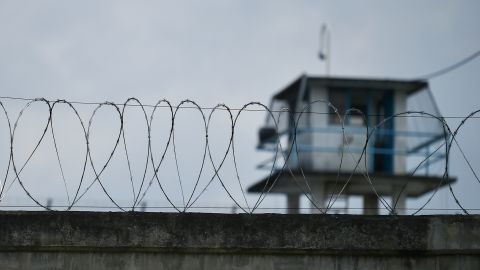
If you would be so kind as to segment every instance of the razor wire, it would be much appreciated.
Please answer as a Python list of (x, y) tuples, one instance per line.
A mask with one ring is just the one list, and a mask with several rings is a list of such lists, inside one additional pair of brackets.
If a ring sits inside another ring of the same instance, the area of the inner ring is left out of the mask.
[[(433, 155), (442, 148), (445, 152), (445, 161), (440, 181), (420, 208), (414, 209), (414, 215), (425, 209), (445, 182), (454, 201), (464, 214), (469, 214), (469, 209), (463, 206), (448, 180), (449, 176), (448, 162), (452, 146), (457, 146), (475, 179), (480, 183), (477, 173), (457, 140), (457, 136), (466, 122), (479, 117), (480, 109), (462, 118), (460, 124), (452, 129), (444, 118), (422, 111), (407, 111), (384, 117), (382, 121), (374, 126), (365, 125), (364, 143), (359, 158), (345, 150), (349, 147), (345, 130), (347, 116), (354, 114), (361, 115), (365, 124), (367, 115), (355, 108), (348, 109), (342, 116), (335, 106), (327, 100), (319, 100), (306, 104), (300, 111), (292, 112), (287, 109), (272, 110), (261, 102), (250, 102), (239, 108), (231, 108), (223, 103), (209, 108), (202, 107), (195, 102), (187, 99), (174, 106), (166, 99), (159, 100), (155, 105), (145, 104), (135, 98), (129, 98), (124, 103), (104, 102), (76, 102), (64, 100), (48, 100), (44, 98), (31, 99), (0, 97), (0, 106), (6, 121), (0, 128), (7, 129), (9, 137), (9, 156), (0, 189), (0, 207), (5, 196), (14, 184), (18, 183), (23, 191), (36, 206), (46, 210), (52, 210), (51, 206), (42, 203), (25, 184), (22, 173), (29, 164), (49, 133), (52, 139), (57, 163), (68, 204), (63, 209), (69, 211), (81, 205), (81, 200), (97, 185), (112, 204), (114, 209), (122, 211), (137, 211), (155, 183), (161, 191), (157, 196), (163, 196), (169, 204), (168, 208), (181, 212), (187, 212), (200, 207), (196, 204), (213, 182), (218, 182), (233, 204), (244, 213), (254, 213), (260, 209), (271, 209), (262, 207), (262, 203), (276, 185), (283, 174), (290, 175), (298, 189), (311, 204), (313, 208), (324, 214), (335, 209), (334, 205), (345, 192), (355, 174), (360, 173), (365, 180), (365, 184), (378, 199), (381, 205), (391, 214), (396, 214), (396, 205), (409, 182), (405, 183), (391, 204), (377, 191), (373, 180), (374, 176), (367, 170), (359, 172), (361, 166), (367, 167), (367, 151), (369, 143), (378, 130), (388, 122), (398, 118), (418, 117), (429, 118), (440, 123), (444, 130), (441, 144), (428, 156), (418, 163), (411, 176)], [(299, 123), (306, 114), (330, 114), (319, 112), (311, 112), (311, 106), (317, 103), (322, 103), (332, 110), (340, 125), (342, 141), (335, 185), (339, 189), (328, 196), (326, 206), (321, 206), (310, 185), (311, 180), (300, 165), (298, 169), (301, 176), (296, 175), (288, 160), (299, 155), (298, 140)], [(245, 111), (255, 111), (266, 112), (272, 119), (276, 131), (273, 163), (269, 169), (268, 177), (259, 195), (253, 204), (248, 203), (245, 187), (238, 165), (235, 138), (239, 120)], [(191, 193), (184, 190), (184, 181), (177, 151), (176, 132), (176, 124), (179, 112), (185, 109), (192, 109), (198, 112), (202, 120), (203, 133), (194, 135), (203, 137), (202, 156)], [(68, 183), (59, 149), (55, 109), (63, 105), (73, 113), (80, 126), (85, 147), (80, 178), (73, 194), (69, 194)], [(139, 108), (143, 119), (135, 119), (144, 122), (146, 129), (145, 139), (147, 148), (144, 158), (145, 163), (138, 188), (134, 183), (131, 155), (128, 149), (128, 135), (125, 128), (126, 109), (131, 107)], [(27, 158), (22, 163), (17, 160), (16, 143), (17, 129), (22, 122), (23, 116), (35, 104), (43, 104), (48, 112), (41, 133), (32, 150), (26, 153)], [(93, 157), (94, 153), (91, 142), (94, 122), (100, 110), (111, 109), (116, 114), (112, 120), (118, 124), (118, 129), (110, 139), (114, 144), (103, 164), (96, 164)], [(125, 158), (132, 199), (132, 205), (126, 206), (118, 202), (104, 183), (103, 174), (110, 165), (114, 154), (122, 152)], [(219, 161), (215, 162), (211, 148), (216, 142), (209, 138), (212, 118), (219, 111), (226, 112), (229, 123), (228, 144)], [(182, 204), (175, 203), (171, 195), (165, 191), (165, 179), (158, 173), (165, 160), (168, 150), (173, 151), (177, 181), (181, 191)], [(159, 108), (167, 108), (169, 117), (168, 132), (165, 145), (159, 152), (161, 157), (155, 161), (155, 150), (152, 144), (152, 125), (157, 116)], [(288, 117), (293, 127), (291, 140), (286, 145), (281, 142), (278, 124), (282, 117)], [(228, 185), (220, 173), (229, 155), (233, 159), (235, 186)], [(354, 167), (340, 186), (342, 164), (346, 158), (355, 159)], [(5, 104), (14, 101), (26, 101), (16, 117), (12, 118)], [(82, 118), (76, 107), (86, 105), (95, 105), (88, 119)], [(206, 184), (200, 186), (200, 178), (206, 174), (205, 165), (210, 164), (213, 169)], [(92, 169), (94, 175), (92, 179), (86, 179), (86, 168)], [(233, 191), (236, 187), (240, 191), (241, 199), (235, 198)], [(278, 159), (283, 161), (277, 174)], [(149, 169), (154, 173), (147, 177)], [(151, 109), (149, 114), (145, 108)]]

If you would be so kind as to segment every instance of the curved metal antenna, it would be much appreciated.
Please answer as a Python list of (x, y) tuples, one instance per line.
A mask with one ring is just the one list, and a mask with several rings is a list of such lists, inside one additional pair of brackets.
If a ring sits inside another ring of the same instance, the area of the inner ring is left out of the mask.
[(331, 57), (330, 44), (330, 32), (328, 29), (326, 24), (325, 23), (321, 25), (320, 36), (320, 46), (318, 56), (321, 61), (325, 61), (326, 65), (325, 67), (326, 69), (326, 76), (329, 76), (330, 70), (330, 61)]

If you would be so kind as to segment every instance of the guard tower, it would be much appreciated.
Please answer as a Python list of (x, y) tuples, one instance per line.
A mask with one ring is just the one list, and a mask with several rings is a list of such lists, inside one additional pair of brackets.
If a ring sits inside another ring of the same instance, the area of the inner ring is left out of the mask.
[(257, 167), (267, 169), (270, 173), (263, 179), (249, 187), (248, 191), (254, 193), (278, 193), (287, 195), (287, 206), (289, 213), (298, 213), (301, 196), (307, 195), (313, 207), (323, 209), (337, 197), (331, 195), (340, 193), (343, 198), (353, 195), (363, 196), (363, 214), (379, 214), (379, 196), (391, 199), (391, 206), (395, 205), (395, 213), (405, 214), (406, 199), (420, 196), (456, 181), (455, 177), (446, 179), (443, 175), (445, 167), (445, 149), (442, 145), (448, 137), (440, 120), (425, 114), (413, 113), (392, 117), (397, 114), (409, 111), (420, 111), (436, 116), (441, 116), (426, 81), (385, 80), (330, 77), (314, 77), (304, 75), (273, 96), (270, 107), (274, 115), (268, 114), (265, 126), (260, 129), (258, 150), (273, 151), (273, 157)]

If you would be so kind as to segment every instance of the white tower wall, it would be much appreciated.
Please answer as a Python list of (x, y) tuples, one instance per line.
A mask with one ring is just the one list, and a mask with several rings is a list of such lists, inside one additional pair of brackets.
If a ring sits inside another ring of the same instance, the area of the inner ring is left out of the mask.
[[(312, 104), (311, 111), (322, 113), (320, 114), (310, 114), (310, 127), (315, 131), (311, 133), (311, 144), (314, 151), (309, 152), (312, 162), (312, 169), (319, 171), (337, 171), (342, 160), (341, 168), (341, 172), (350, 172), (354, 170), (356, 166), (356, 172), (361, 172), (365, 171), (365, 154), (361, 159), (361, 163), (357, 166), (358, 161), (361, 156), (361, 152), (356, 152), (348, 151), (347, 147), (361, 150), (365, 144), (366, 138), (366, 128), (356, 127), (357, 133), (345, 133), (345, 139), (347, 144), (344, 145), (344, 139), (341, 133), (341, 124), (329, 124), (328, 89), (322, 87), (310, 88), (310, 102), (322, 100), (326, 102), (316, 102)], [(328, 130), (332, 132), (320, 132), (319, 129)], [(342, 159), (342, 144), (344, 148)], [(319, 148), (326, 149), (321, 152)]]
[[(406, 95), (405, 92), (401, 92), (397, 91), (394, 96), (394, 114), (401, 113), (407, 111)], [(396, 154), (394, 157), (394, 174), (406, 174), (406, 155), (402, 155)], [(394, 142), (394, 150), (402, 152), (407, 149), (407, 136), (400, 136), (396, 135)], [(398, 131), (402, 132), (406, 132), (408, 128), (407, 125), (407, 117), (395, 117), (394, 122), (394, 129), (397, 133)]]

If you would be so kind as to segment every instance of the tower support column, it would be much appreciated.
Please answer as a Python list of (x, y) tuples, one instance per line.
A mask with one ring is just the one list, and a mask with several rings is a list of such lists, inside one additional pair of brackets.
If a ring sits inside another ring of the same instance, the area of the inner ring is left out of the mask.
[(396, 214), (401, 215), (405, 215), (406, 213), (406, 191), (405, 193), (404, 189), (402, 193), (403, 186), (401, 185), (394, 185), (392, 189), (392, 207), (395, 207), (395, 210)]
[(317, 214), (322, 213), (325, 211), (325, 201), (327, 193), (326, 192), (325, 185), (322, 183), (315, 183), (310, 185), (312, 194), (311, 193), (310, 200), (310, 204), (311, 208), (310, 212), (313, 214)]
[(363, 196), (363, 206), (364, 210), (363, 211), (364, 215), (377, 215), (379, 214), (378, 207), (378, 197), (374, 194), (367, 194)]
[(300, 196), (299, 194), (291, 193), (287, 193), (287, 213), (290, 214), (297, 214), (299, 213), (300, 203)]

